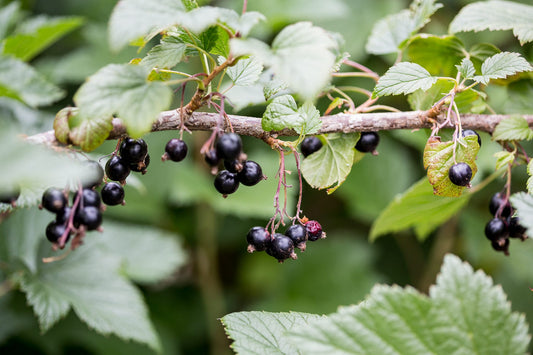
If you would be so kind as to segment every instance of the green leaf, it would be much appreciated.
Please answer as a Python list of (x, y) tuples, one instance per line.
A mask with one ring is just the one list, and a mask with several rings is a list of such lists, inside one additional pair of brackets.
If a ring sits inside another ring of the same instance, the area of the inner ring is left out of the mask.
[(508, 93), (508, 97), (505, 102), (504, 109), (504, 113), (517, 114), (530, 114), (533, 110), (533, 100), (530, 98), (533, 97), (533, 80), (527, 78), (523, 78), (525, 79), (515, 81), (507, 86)]
[(312, 320), (320, 319), (321, 317), (313, 314), (293, 312), (287, 313), (253, 312), (239, 312), (226, 315), (221, 320), (227, 334), (235, 342), (230, 346), (236, 353), (245, 354), (300, 354), (295, 347), (291, 345), (283, 335), (288, 330), (292, 328), (296, 325), (306, 324)]
[(418, 64), (406, 62), (401, 62), (390, 68), (379, 80), (373, 92), (373, 97), (404, 94), (408, 94), (420, 89), (420, 90), (424, 91), (428, 90), (431, 86), (437, 82), (438, 78), (433, 76), (425, 69)]
[(507, 151), (500, 151), (496, 153), (493, 156), (497, 158), (496, 165), (495, 169), (498, 170), (505, 168), (515, 160), (515, 153)]
[(467, 58), (463, 58), (460, 65), (456, 65), (456, 67), (458, 71), (464, 79), (471, 79), (473, 78), (475, 74), (475, 70), (473, 62), (469, 59)]
[(492, 79), (503, 79), (510, 75), (513, 75), (520, 72), (531, 71), (533, 68), (524, 58), (520, 57), (520, 54), (511, 52), (502, 52), (486, 59), (482, 64), (481, 71), (482, 75), (472, 78), (476, 81), (486, 85)]
[(100, 70), (89, 78), (80, 88), (73, 98), (80, 110), (80, 115), (85, 119), (92, 117), (108, 117), (117, 114), (125, 124), (129, 135), (133, 137), (139, 137), (151, 130), (152, 124), (157, 118), (159, 113), (164, 110), (170, 105), (172, 94), (171, 89), (161, 82), (147, 80), (148, 71), (147, 67), (128, 64), (110, 64)]
[[(526, 234), (531, 238), (533, 238), (533, 196), (524, 192), (514, 193), (510, 198), (511, 204), (516, 209), (516, 213), (520, 220), (520, 225), (524, 226), (527, 230)], [(528, 166), (529, 169), (529, 163)]]
[(481, 271), (475, 273), (470, 265), (463, 263), (455, 256), (449, 254), (444, 257), (444, 263), (436, 285), (431, 288), (429, 297), (420, 293), (411, 287), (387, 286), (378, 285), (373, 288), (367, 299), (359, 305), (341, 308), (335, 313), (323, 318), (310, 321), (306, 324), (292, 327), (284, 336), (303, 354), (479, 354), (520, 354), (526, 351), (529, 341), (528, 326), (523, 315), (511, 312), (510, 305), (501, 287), (494, 286), (491, 278)]
[(303, 117), (303, 124), (299, 127), (295, 128), (296, 132), (302, 135), (306, 135), (313, 134), (317, 133), (320, 129), (322, 124), (320, 117), (320, 113), (313, 104), (309, 101), (307, 101), (298, 109), (298, 113)]
[(20, 3), (16, 1), (12, 2), (7, 4), (7, 5), (0, 8), (0, 40), (5, 38), (10, 26), (15, 22), (20, 11)]
[(97, 117), (91, 118), (82, 119), (74, 124), (69, 124), (68, 141), (75, 145), (79, 146), (84, 151), (89, 152), (97, 148), (106, 140), (113, 128), (111, 117)]
[(489, 30), (493, 31), (500, 30), (513, 30), (513, 34), (519, 39), (522, 45), (533, 40), (533, 25), (531, 21), (533, 17), (533, 6), (509, 1), (484, 1), (470, 4), (461, 9), (461, 10), (450, 24), (449, 29), (451, 33), (466, 31), (476, 31)]
[(424, 168), (427, 169), (427, 174), (429, 181), (434, 189), (434, 193), (439, 196), (456, 197), (461, 195), (465, 187), (456, 185), (451, 182), (448, 176), (449, 169), (456, 163), (463, 162), (469, 165), (472, 170), (472, 179), (477, 171), (475, 160), (480, 147), (476, 136), (467, 136), (460, 140), (455, 145), (453, 141), (441, 142), (439, 137), (431, 137), (427, 143), (424, 152)]
[(429, 71), (432, 75), (447, 76), (454, 77), (455, 73), (454, 66), (464, 58), (467, 52), (462, 42), (457, 37), (448, 35), (446, 36), (439, 36), (423, 34), (424, 35), (418, 35), (410, 40), (407, 47), (407, 52), (409, 61), (420, 65)]
[(371, 54), (382, 54), (395, 53), (401, 48), (403, 43), (425, 25), (429, 19), (442, 5), (432, 0), (414, 0), (409, 10), (403, 10), (396, 14), (390, 15), (379, 21), (375, 24), (366, 45), (366, 51)]
[(169, 36), (162, 38), (160, 43), (152, 48), (142, 60), (140, 63), (150, 68), (171, 68), (178, 64), (184, 57), (187, 46), (180, 38), (173, 36)]
[(527, 120), (521, 116), (514, 116), (502, 120), (498, 123), (494, 130), (493, 135), (493, 140), (500, 141), (527, 140), (533, 139), (533, 130), (529, 128)]
[[(254, 84), (258, 81), (263, 69), (262, 65), (254, 56), (249, 58), (239, 59), (236, 64), (228, 68), (226, 72), (228, 76), (232, 81), (234, 85), (241, 86), (250, 86)], [(219, 64), (226, 60), (224, 57), (218, 57)]]
[(359, 137), (357, 133), (348, 134), (334, 133), (320, 136), (324, 146), (320, 150), (305, 158), (301, 164), (301, 168), (302, 174), (305, 179), (313, 188), (322, 189), (329, 188), (327, 192), (332, 193), (343, 183), (350, 171), (354, 162), (355, 152), (355, 145)]
[(529, 194), (533, 194), (533, 160), (530, 160), (530, 161), (527, 166), (527, 172), (529, 176), (528, 180), (527, 181), (527, 189)]
[[(428, 110), (433, 107), (433, 105), (441, 99), (452, 90), (454, 86), (454, 82), (446, 79), (438, 79), (436, 83), (432, 87), (425, 91), (421, 90), (417, 90), (408, 96), (408, 102), (413, 110)], [(484, 98), (484, 94), (470, 88), (469, 90), (463, 91), (456, 95), (454, 101), (460, 112), (471, 112), (475, 105)]]
[(203, 49), (210, 53), (221, 56), (227, 57), (229, 54), (229, 34), (224, 29), (219, 26), (211, 26), (205, 31), (201, 33), (199, 37), (201, 41)]
[(196, 0), (181, 0), (183, 4), (184, 5), (186, 10), (189, 11), (199, 7), (199, 6)]
[(65, 94), (63, 91), (48, 81), (42, 76), (32, 67), (20, 60), (15, 58), (0, 55), (0, 96), (7, 96), (21, 101), (33, 107), (44, 106), (48, 105), (62, 98)]
[(298, 112), (298, 108), (296, 102), (292, 96), (293, 95), (283, 95), (274, 98), (271, 103), (267, 107), (262, 118), (262, 128), (266, 131), (278, 131), (287, 128), (292, 128), (300, 126), (303, 124), (303, 117)]
[(432, 187), (427, 178), (424, 177), (416, 183), (404, 193), (398, 196), (385, 208), (374, 222), (371, 228), (369, 238), (373, 240), (388, 233), (394, 233), (410, 228), (414, 228), (417, 235), (420, 240), (424, 240), (431, 232), (450, 218), (466, 205), (471, 196), (469, 193), (458, 198), (435, 196)]
[(29, 61), (37, 55), (62, 37), (80, 26), (83, 21), (81, 17), (57, 18), (49, 18), (45, 16), (38, 16), (24, 23), (17, 29), (17, 33), (5, 39), (4, 43), (3, 54), (14, 56), (24, 61)]

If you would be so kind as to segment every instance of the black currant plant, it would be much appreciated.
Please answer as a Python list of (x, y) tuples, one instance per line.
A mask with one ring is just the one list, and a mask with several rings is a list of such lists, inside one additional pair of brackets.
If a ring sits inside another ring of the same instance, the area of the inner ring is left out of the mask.
[[(393, 62), (382, 74), (350, 58), (342, 34), (330, 32), (308, 21), (289, 23), (268, 43), (253, 36), (266, 17), (249, 9), (247, 0), (239, 12), (221, 7), (199, 6), (195, 0), (119, 0), (109, 19), (109, 45), (117, 52), (128, 46), (138, 47), (138, 56), (123, 64), (108, 64), (86, 79), (73, 96), (74, 106), (60, 109), (53, 122), (53, 130), (18, 138), (7, 124), (0, 134), (5, 146), (0, 153), (3, 161), (19, 159), (0, 176), (0, 275), (5, 281), (0, 287), (0, 295), (19, 288), (36, 314), (42, 331), (47, 331), (73, 308), (78, 317), (96, 331), (143, 343), (160, 352), (163, 347), (140, 294), (132, 282), (151, 284), (162, 282), (187, 261), (181, 245), (165, 232), (105, 222), (106, 213), (128, 208), (125, 186), (137, 185), (150, 170), (150, 151), (144, 136), (163, 131), (176, 132), (159, 153), (164, 164), (183, 164), (201, 154), (213, 176), (210, 183), (221, 207), (231, 203), (235, 193), (268, 183), (272, 186), (273, 207), (271, 217), (242, 236), (244, 252), (264, 252), (280, 262), (307, 257), (311, 243), (325, 238), (328, 226), (321, 224), (319, 215), (308, 215), (303, 209), (304, 179), (310, 187), (333, 194), (368, 155), (379, 155), (380, 131), (419, 130), (426, 132), (420, 159), (427, 174), (391, 202), (371, 224), (369, 240), (412, 228), (421, 242), (464, 207), (480, 191), (503, 175), (505, 182), (490, 202), (492, 217), (483, 230), (493, 250), (509, 255), (510, 238), (525, 241), (533, 234), (533, 167), (526, 143), (533, 139), (531, 93), (532, 66), (519, 52), (503, 51), (489, 43), (467, 43), (459, 38), (460, 32), (511, 30), (522, 46), (533, 41), (533, 6), (507, 1), (478, 1), (464, 7), (451, 22), (445, 36), (421, 32), (442, 5), (434, 0), (414, 0), (410, 7), (376, 22), (366, 44), (367, 52)], [(505, 295), (489, 278), (452, 254), (446, 255), (439, 277), (427, 296), (410, 287), (374, 286), (364, 303), (340, 309), (327, 317), (308, 313), (236, 312), (220, 318), (236, 353), (300, 353), (401, 354), (440, 353), (518, 354), (526, 351), (531, 337), (524, 316), (512, 311)], [(21, 14), (16, 2), (0, 8), (0, 38), (0, 94), (32, 109), (58, 101), (65, 94), (27, 63), (39, 53), (82, 23), (80, 18), (41, 19), (10, 35), (10, 22)], [(251, 155), (241, 136), (251, 136), (265, 143), (277, 155), (278, 166), (270, 176), (259, 158)], [(496, 162), (490, 174), (479, 174), (478, 162), (482, 141), (478, 131), (489, 133), (500, 148), (494, 155)], [(504, 115), (489, 101), (496, 87), (507, 87), (517, 114)], [(513, 194), (513, 167), (527, 166), (528, 184)], [(254, 105), (264, 105), (262, 118), (229, 114)], [(201, 144), (187, 146), (188, 135), (196, 131), (210, 132)], [(412, 112), (396, 107), (386, 96), (406, 96)], [(115, 148), (105, 157), (93, 153), (109, 140), (116, 140)], [(53, 246), (41, 247), (44, 235)], [(201, 69), (190, 72), (192, 61)], [(38, 205), (55, 216), (34, 209)]]

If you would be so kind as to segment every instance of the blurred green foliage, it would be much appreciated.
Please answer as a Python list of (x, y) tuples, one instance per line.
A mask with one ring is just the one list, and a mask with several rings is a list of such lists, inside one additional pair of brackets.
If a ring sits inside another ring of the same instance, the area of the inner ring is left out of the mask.
[[(445, 252), (454, 252), (477, 268), (482, 268), (502, 284), (516, 311), (525, 312), (531, 324), (533, 317), (533, 309), (530, 305), (533, 274), (529, 265), (533, 244), (513, 241), (509, 257), (493, 252), (483, 234), (484, 225), (491, 218), (488, 210), (489, 196), (503, 188), (504, 180), (498, 179), (473, 197), (465, 209), (420, 244), (412, 231), (386, 236), (370, 244), (367, 238), (371, 223), (391, 200), (423, 176), (420, 141), (425, 141), (427, 132), (388, 132), (383, 134), (378, 156), (367, 156), (355, 166), (342, 187), (332, 195), (304, 187), (303, 209), (308, 217), (321, 221), (328, 238), (311, 244), (298, 260), (279, 264), (265, 254), (247, 254), (245, 236), (251, 226), (265, 225), (272, 213), (277, 157), (264, 143), (248, 138), (243, 139), (248, 157), (262, 164), (269, 179), (252, 188), (243, 188), (225, 200), (212, 188), (209, 173), (199, 154), (199, 147), (208, 136), (202, 133), (186, 136), (190, 152), (187, 161), (177, 164), (159, 162), (168, 138), (176, 136), (175, 132), (150, 134), (146, 137), (152, 161), (147, 174), (131, 181), (126, 188), (126, 207), (108, 208), (104, 223), (114, 220), (122, 223), (152, 225), (182, 237), (190, 262), (162, 283), (141, 287), (151, 318), (160, 336), (164, 354), (223, 354), (229, 352), (229, 344), (217, 319), (230, 312), (244, 310), (293, 311), (327, 313), (335, 311), (337, 306), (359, 303), (377, 282), (413, 285), (423, 291), (433, 282)], [(53, 116), (57, 110), (72, 103), (73, 94), (86, 77), (108, 63), (122, 63), (139, 56), (132, 47), (115, 54), (110, 51), (106, 41), (107, 21), (115, 2), (103, 0), (24, 0), (22, 7), (29, 15), (81, 16), (85, 23), (30, 62), (36, 69), (68, 93), (62, 101), (40, 110), (31, 110), (12, 104), (0, 105), (2, 117), (11, 117), (19, 132), (27, 134), (51, 128)], [(298, 20), (311, 20), (317, 25), (342, 34), (346, 42), (346, 49), (352, 57), (381, 74), (391, 65), (390, 58), (365, 55), (364, 45), (374, 23), (384, 16), (407, 6), (407, 1), (385, 0), (279, 1), (249, 1), (248, 9), (263, 12), (269, 20), (256, 29), (254, 35), (269, 40), (284, 26)], [(122, 341), (114, 336), (104, 337), (92, 331), (71, 313), (44, 335), (40, 333), (36, 320), (22, 293), (15, 291), (0, 296), (0, 353), (65, 354), (146, 354), (152, 352), (146, 346)], [(530, 62), (533, 58), (533, 47), (531, 43), (521, 47), (509, 31), (466, 33), (459, 36), (465, 43), (489, 41), (504, 50), (519, 50)], [(428, 31), (444, 34), (450, 20), (462, 6), (473, 1), (447, 0), (430, 23)], [(487, 176), (494, 163), (489, 136), (483, 135), (483, 145), (478, 163), (481, 175)], [(499, 113), (509, 111), (508, 91), (512, 87), (492, 89), (489, 102)], [(514, 173), (513, 190), (524, 190), (526, 177), (524, 167)], [(406, 111), (409, 107), (402, 96), (382, 101)], [(241, 9), (242, 1), (224, 0), (208, 4)], [(107, 142), (92, 155), (98, 157), (113, 151), (115, 142)], [(530, 95), (528, 99), (515, 99), (520, 110), (532, 112)], [(261, 117), (264, 107), (245, 108), (241, 113)], [(319, 101), (319, 108), (322, 113), (328, 103)], [(187, 64), (191, 71), (199, 69), (193, 62)], [(515, 85), (526, 85), (531, 92), (531, 80)], [(289, 206), (294, 206), (294, 196), (289, 196)]]

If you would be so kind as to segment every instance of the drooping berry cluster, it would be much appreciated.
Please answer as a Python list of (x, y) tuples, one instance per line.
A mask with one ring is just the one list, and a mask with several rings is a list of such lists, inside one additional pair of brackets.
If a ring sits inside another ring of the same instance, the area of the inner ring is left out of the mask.
[(527, 239), (526, 232), (526, 228), (521, 225), (518, 217), (513, 217), (514, 211), (507, 198), (503, 193), (496, 193), (491, 199), (489, 206), (489, 209), (494, 218), (487, 223), (485, 227), (485, 236), (489, 239), (494, 250), (503, 252), (507, 255), (509, 255), (508, 249), (510, 242), (510, 238), (515, 238), (520, 239), (523, 241)]
[[(214, 185), (217, 191), (225, 197), (237, 191), (240, 184), (247, 186), (254, 186), (265, 178), (260, 165), (254, 161), (248, 160), (242, 149), (242, 142), (240, 136), (234, 133), (225, 133), (218, 138), (214, 149), (209, 150), (205, 155), (205, 160), (209, 165), (215, 169), (216, 176), (214, 180)], [(218, 171), (218, 166), (222, 160), (224, 168), (225, 169)]]
[(295, 248), (305, 251), (307, 241), (314, 241), (326, 237), (319, 222), (311, 220), (301, 224), (292, 224), (285, 232), (285, 234), (277, 233), (271, 234), (266, 228), (258, 226), (251, 228), (247, 234), (248, 252), (252, 253), (256, 251), (264, 251), (269, 255), (275, 258), (281, 263), (288, 258), (297, 259)]

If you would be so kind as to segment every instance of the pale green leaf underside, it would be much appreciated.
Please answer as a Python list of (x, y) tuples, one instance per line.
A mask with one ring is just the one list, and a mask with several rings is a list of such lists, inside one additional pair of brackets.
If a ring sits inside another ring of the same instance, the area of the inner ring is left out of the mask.
[(291, 329), (296, 325), (300, 325), (305, 324), (312, 320), (320, 319), (320, 316), (312, 314), (292, 312), (288, 313), (250, 312), (239, 312), (226, 315), (221, 320), (229, 337), (235, 341), (231, 346), (234, 351), (238, 354), (262, 354), (266, 355), (277, 354), (289, 355), (296, 354), (303, 354), (290, 344), (283, 335), (286, 331)]
[(461, 62), (461, 64), (456, 66), (463, 79), (471, 79), (473, 78), (475, 74), (475, 70), (473, 62), (469, 59), (468, 58), (464, 58)]
[(397, 232), (411, 228), (414, 228), (419, 239), (424, 240), (432, 231), (443, 223), (464, 207), (469, 200), (470, 195), (468, 194), (458, 198), (435, 196), (431, 185), (425, 176), (402, 194), (398, 196), (385, 208), (374, 222), (371, 229), (369, 237), (372, 240), (389, 233)]
[(110, 64), (103, 68), (93, 75), (83, 84), (75, 95), (74, 99), (80, 110), (80, 115), (85, 118), (96, 117), (109, 117), (114, 114), (118, 115), (126, 124), (129, 136), (138, 137), (150, 131), (153, 122), (157, 119), (159, 112), (167, 109), (170, 104), (172, 95), (171, 89), (161, 82), (155, 81), (146, 81), (148, 71), (147, 67), (128, 64)]
[(520, 40), (521, 44), (533, 41), (533, 23), (531, 20), (533, 17), (533, 6), (509, 1), (480, 1), (465, 6), (458, 14), (450, 24), (449, 31), (453, 33), (465, 31), (500, 30), (513, 30), (514, 35)]
[(320, 136), (323, 143), (323, 148), (303, 159), (301, 166), (302, 175), (311, 186), (318, 189), (323, 189), (331, 187), (328, 191), (328, 194), (332, 192), (342, 184), (350, 172), (354, 162), (355, 150), (355, 145), (359, 137), (359, 133), (347, 134), (336, 133)]
[(517, 216), (519, 217), (521, 225), (527, 228), (527, 234), (530, 238), (533, 237), (533, 195), (523, 192), (519, 192), (511, 196), (510, 200), (513, 206), (516, 210)]
[[(254, 84), (258, 81), (263, 69), (262, 65), (255, 57), (251, 57), (238, 60), (236, 64), (228, 68), (226, 72), (228, 76), (232, 81), (234, 85), (241, 86), (250, 86)], [(219, 56), (219, 64), (223, 62), (225, 58)]]
[(30, 106), (35, 107), (48, 105), (60, 99), (64, 96), (64, 92), (60, 89), (48, 81), (32, 67), (20, 60), (12, 57), (4, 56), (0, 56), (0, 96), (8, 96), (19, 100)]
[(432, 76), (428, 71), (418, 64), (406, 62), (401, 62), (390, 68), (379, 80), (374, 90), (373, 96), (377, 97), (380, 96), (408, 94), (420, 89), (424, 91), (429, 89), (434, 84), (437, 82), (438, 78)]
[(533, 139), (533, 130), (529, 127), (528, 123), (524, 117), (518, 116), (514, 116), (500, 121), (494, 130), (492, 139), (497, 141), (522, 140), (529, 140)]
[(454, 255), (446, 255), (437, 284), (430, 289), (430, 298), (410, 287), (404, 288), (375, 285), (366, 301), (356, 306), (346, 307), (327, 317), (312, 321), (308, 324), (292, 328), (287, 334), (289, 341), (304, 354), (440, 354), (444, 355), (455, 354), (520, 354), (525, 352), (529, 341), (528, 328), (523, 315), (511, 312), (510, 306), (501, 288), (493, 285), (491, 278), (480, 271), (475, 273), (470, 265), (462, 262)]
[(481, 75), (473, 77), (474, 80), (481, 83), (486, 84), (492, 79), (502, 79), (520, 72), (524, 72), (533, 70), (533, 68), (520, 54), (511, 52), (501, 52), (486, 59), (483, 63), (481, 69)]

